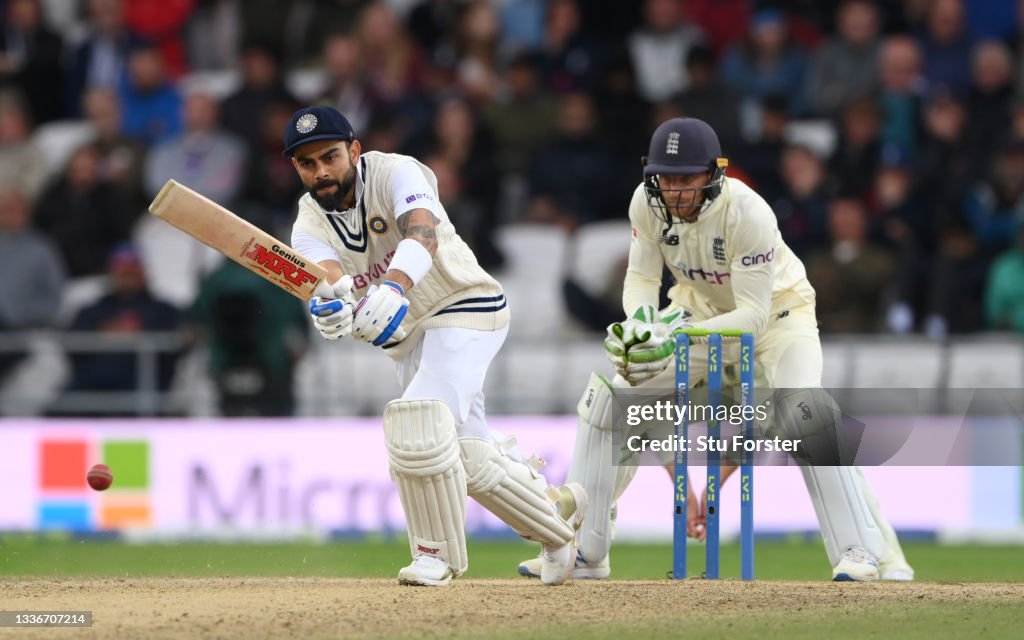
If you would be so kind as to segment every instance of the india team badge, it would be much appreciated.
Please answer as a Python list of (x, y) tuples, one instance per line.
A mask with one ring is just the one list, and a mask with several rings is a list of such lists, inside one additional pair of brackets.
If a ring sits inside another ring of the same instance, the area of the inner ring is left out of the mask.
[(296, 130), (303, 135), (309, 133), (315, 129), (318, 123), (317, 117), (313, 113), (308, 113), (300, 116), (296, 123)]
[(372, 232), (378, 235), (382, 235), (388, 231), (388, 226), (385, 220), (380, 215), (375, 215), (369, 219), (369, 227)]

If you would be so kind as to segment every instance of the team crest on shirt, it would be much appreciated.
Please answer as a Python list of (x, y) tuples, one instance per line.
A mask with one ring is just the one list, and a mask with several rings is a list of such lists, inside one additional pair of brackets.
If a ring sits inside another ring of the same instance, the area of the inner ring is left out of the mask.
[(371, 231), (377, 235), (381, 235), (387, 232), (389, 227), (385, 220), (380, 215), (376, 215), (371, 218), (370, 219), (368, 224)]
[(301, 116), (296, 123), (296, 129), (299, 133), (304, 134), (312, 132), (316, 127), (318, 123), (317, 117), (313, 113), (308, 113)]
[(727, 260), (725, 250), (725, 243), (724, 238), (718, 237), (714, 237), (712, 245), (713, 258), (720, 264), (726, 264)]

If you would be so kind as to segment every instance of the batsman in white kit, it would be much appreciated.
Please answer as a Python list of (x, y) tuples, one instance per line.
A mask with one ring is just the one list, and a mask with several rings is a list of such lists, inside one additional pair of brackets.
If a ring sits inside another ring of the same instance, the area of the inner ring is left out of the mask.
[[(620, 456), (613, 448), (613, 389), (674, 389), (674, 331), (679, 328), (736, 329), (755, 335), (755, 361), (760, 371), (759, 387), (775, 389), (773, 399), (776, 423), (793, 425), (800, 430), (786, 435), (808, 439), (836, 433), (842, 416), (832, 397), (822, 388), (822, 354), (815, 312), (815, 293), (807, 279), (804, 266), (785, 244), (770, 206), (745, 183), (725, 176), (728, 164), (713, 128), (697, 118), (675, 118), (662, 123), (653, 134), (644, 164), (643, 181), (635, 190), (628, 210), (633, 232), (622, 301), (628, 320), (610, 326), (605, 348), (617, 374), (612, 381), (593, 373), (578, 407), (579, 425), (569, 480), (582, 484), (589, 497), (589, 510), (578, 533), (579, 554), (573, 577), (602, 579), (609, 577), (614, 505), (634, 475), (636, 466), (609, 464)], [(861, 471), (853, 466), (816, 466), (800, 465), (821, 529), (834, 581), (913, 580), (913, 572)], [(690, 387), (706, 382), (707, 352), (699, 348), (690, 350)], [(674, 278), (668, 309), (657, 310), (663, 267), (667, 266)], [(738, 362), (738, 344), (726, 342), (723, 364)], [(519, 573), (532, 576), (539, 572), (538, 559), (521, 562)], [(673, 453), (662, 451), (660, 460), (672, 473)], [(665, 433), (649, 433), (653, 439), (671, 434), (672, 423), (665, 422)]]
[(455, 231), (437, 195), (437, 182), (432, 170), (410, 156), (363, 151), (348, 121), (340, 112), (328, 107), (311, 107), (296, 111), (285, 134), (286, 151), (308, 192), (300, 200), (292, 237), (293, 249), (327, 269), (334, 296), (310, 299), (311, 318), (324, 339), (333, 340), (348, 336), (377, 346), (394, 360), (403, 394), (385, 405), (384, 434), (391, 469), (406, 517), (412, 563), (398, 572), (400, 585), (445, 586), (468, 569), (465, 529), (467, 495), (471, 496), (523, 537), (543, 545), (539, 574), (545, 584), (561, 584), (569, 578), (576, 558), (575, 533), (586, 512), (587, 498), (580, 484), (550, 487), (533, 459), (524, 462), (510, 438), (499, 443), (486, 424), (483, 389), (487, 369), (506, 338), (510, 313), (500, 284), (480, 267), (473, 253)]

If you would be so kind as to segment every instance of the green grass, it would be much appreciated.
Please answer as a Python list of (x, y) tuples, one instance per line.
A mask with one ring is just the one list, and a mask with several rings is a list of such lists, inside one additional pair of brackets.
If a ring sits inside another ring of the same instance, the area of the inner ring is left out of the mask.
[[(838, 638), (889, 638), (933, 640), (937, 638), (1014, 638), (1020, 635), (1020, 610), (1015, 606), (981, 602), (952, 607), (948, 604), (915, 604), (910, 612), (906, 603), (873, 606), (870, 610), (829, 609), (826, 616), (820, 608), (811, 608), (801, 611), (788, 607), (773, 611), (758, 610), (756, 615), (728, 613), (724, 614), (708, 611), (706, 615), (681, 617), (677, 616), (632, 621), (628, 623), (607, 622), (579, 625), (547, 625), (528, 637), (580, 640), (643, 638), (726, 638), (733, 640), (743, 638), (799, 640), (820, 640)], [(498, 631), (487, 632), (487, 640), (500, 640), (525, 637), (522, 631)], [(477, 632), (449, 636), (455, 638), (482, 637)]]
[[(106, 577), (125, 576), (210, 577), (225, 576), (368, 577), (391, 578), (408, 560), (408, 546), (403, 542), (338, 541), (327, 544), (202, 544), (198, 543), (134, 545), (96, 539), (74, 540), (57, 537), (15, 536), (0, 536), (0, 576), (83, 576)], [(944, 546), (911, 542), (904, 545), (906, 555), (916, 571), (918, 580), (956, 582), (1020, 582), (1024, 576), (1024, 554), (1020, 547), (984, 546)], [(803, 542), (772, 542), (759, 544), (756, 552), (757, 578), (767, 580), (827, 580), (831, 575), (822, 545)], [(663, 579), (671, 564), (670, 545), (618, 544), (612, 550), (613, 577), (619, 579)], [(514, 577), (518, 562), (535, 554), (537, 546), (519, 542), (470, 542), (470, 578)], [(739, 576), (739, 550), (737, 545), (722, 546), (722, 577)], [(698, 575), (704, 563), (703, 546), (691, 544), (689, 558), (691, 575)]]
[[(971, 587), (940, 587), (963, 591), (963, 599), (934, 600), (924, 592), (866, 585), (855, 592), (862, 597), (883, 594), (875, 603), (843, 606), (844, 587), (830, 585), (826, 556), (820, 544), (792, 541), (760, 543), (757, 548), (757, 576), (761, 586), (779, 598), (778, 606), (765, 607), (763, 595), (754, 610), (708, 606), (693, 610), (695, 591), (687, 590), (690, 606), (678, 612), (670, 605), (650, 615), (561, 624), (549, 609), (525, 627), (520, 623), (482, 629), (456, 625), (442, 632), (453, 639), (485, 637), (489, 640), (557, 637), (563, 640), (582, 640), (673, 637), (803, 639), (885, 637), (932, 640), (946, 637), (1019, 638), (1020, 606), (1001, 586), (987, 592), (970, 592)], [(408, 547), (404, 542), (364, 541), (281, 544), (133, 544), (97, 539), (75, 540), (58, 536), (4, 536), (0, 536), (0, 583), (17, 584), (18, 577), (68, 578), (73, 577), (120, 578), (145, 577), (349, 577), (394, 579), (398, 569), (408, 561)], [(904, 550), (922, 582), (1024, 582), (1024, 554), (1020, 547), (971, 545), (946, 546), (907, 542)], [(470, 578), (514, 578), (517, 562), (536, 554), (536, 546), (520, 542), (475, 542), (470, 543)], [(612, 554), (613, 578), (663, 580), (672, 560), (670, 545), (618, 544)], [(833, 589), (839, 599), (801, 603), (803, 585), (792, 592), (773, 580), (817, 580), (823, 589)], [(735, 544), (722, 547), (722, 577), (738, 576), (739, 550)], [(703, 546), (690, 545), (691, 575), (698, 575), (704, 561)], [(421, 604), (430, 601), (431, 592), (409, 592)], [(182, 637), (198, 637), (202, 634), (186, 625), (181, 628)], [(401, 637), (425, 637), (420, 629)], [(628, 607), (631, 599), (608, 604)], [(325, 631), (321, 637), (336, 637), (333, 631)]]

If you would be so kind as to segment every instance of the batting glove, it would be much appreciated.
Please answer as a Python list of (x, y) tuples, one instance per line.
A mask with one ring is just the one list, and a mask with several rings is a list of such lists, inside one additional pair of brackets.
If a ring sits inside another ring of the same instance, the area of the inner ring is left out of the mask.
[(315, 327), (324, 338), (332, 341), (351, 334), (353, 323), (353, 317), (355, 304), (351, 296), (351, 291), (353, 282), (352, 277), (345, 275), (332, 285), (321, 284), (317, 291), (328, 295), (317, 295), (310, 299), (309, 304), (310, 313)]
[(405, 331), (399, 326), (407, 313), (409, 301), (404, 297), (404, 291), (400, 285), (386, 280), (381, 286), (371, 286), (366, 295), (355, 308), (352, 332), (353, 337), (377, 346), (383, 345), (390, 340), (393, 344), (405, 338)]

